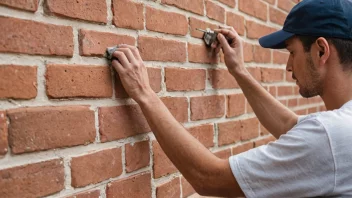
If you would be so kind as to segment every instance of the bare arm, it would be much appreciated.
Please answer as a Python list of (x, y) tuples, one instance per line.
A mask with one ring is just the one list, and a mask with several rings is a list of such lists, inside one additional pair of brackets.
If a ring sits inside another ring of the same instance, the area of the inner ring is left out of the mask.
[[(277, 138), (291, 129), (297, 123), (298, 117), (296, 114), (278, 101), (270, 94), (252, 77), (244, 66), (242, 40), (234, 29), (230, 28), (231, 29), (218, 29), (219, 34), (218, 37), (220, 44), (217, 49), (218, 52), (221, 46), (224, 53), (225, 61), (230, 73), (234, 76), (255, 113), (262, 125), (272, 133)], [(233, 42), (229, 45), (223, 35), (233, 39)]]
[(142, 60), (137, 49), (130, 46), (123, 45), (113, 55), (119, 59), (120, 63), (113, 61), (113, 65), (117, 71), (119, 75), (123, 85), (130, 97), (134, 99), (140, 106), (145, 116), (161, 147), (168, 157), (199, 194), (203, 195), (224, 196), (244, 196), (243, 193), (231, 171), (228, 160), (224, 160), (217, 157), (206, 148), (185, 129), (171, 114), (163, 103), (152, 90), (149, 84), (147, 72)]

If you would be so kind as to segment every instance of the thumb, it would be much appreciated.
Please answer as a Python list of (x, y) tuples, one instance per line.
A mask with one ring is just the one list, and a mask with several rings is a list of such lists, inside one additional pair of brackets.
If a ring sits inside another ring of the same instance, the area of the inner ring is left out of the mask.
[(229, 45), (227, 40), (224, 36), (223, 34), (219, 33), (218, 33), (217, 37), (224, 52), (225, 53), (226, 53), (231, 50), (231, 49), (230, 45)]

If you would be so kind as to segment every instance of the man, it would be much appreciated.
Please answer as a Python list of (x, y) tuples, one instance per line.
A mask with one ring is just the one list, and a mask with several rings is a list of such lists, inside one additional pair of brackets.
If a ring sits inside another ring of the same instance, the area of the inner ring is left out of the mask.
[[(249, 73), (245, 67), (243, 59), (242, 40), (233, 28), (229, 29), (222, 28), (218, 30), (219, 47), (223, 50), (226, 64), (230, 73), (235, 77), (242, 90), (260, 121), (278, 140), (270, 144), (253, 149), (235, 156), (231, 156), (229, 160), (223, 160), (216, 157), (183, 128), (173, 117), (168, 110), (150, 87), (146, 69), (137, 49), (123, 44), (113, 55), (120, 61), (114, 61), (113, 66), (117, 71), (127, 92), (140, 106), (148, 122), (158, 141), (166, 154), (199, 194), (204, 195), (224, 196), (271, 197), (306, 197), (327, 196), (352, 197), (352, 130), (352, 55), (352, 0), (305, 0), (294, 7), (287, 17), (283, 29), (260, 39), (260, 43), (263, 47), (274, 48), (287, 48), (290, 54), (287, 64), (287, 70), (291, 72), (298, 85), (300, 94), (304, 97), (312, 97), (318, 95), (322, 98), (328, 111), (313, 114), (306, 116), (298, 116), (272, 97)], [(232, 43), (228, 44), (225, 36), (233, 39)]]

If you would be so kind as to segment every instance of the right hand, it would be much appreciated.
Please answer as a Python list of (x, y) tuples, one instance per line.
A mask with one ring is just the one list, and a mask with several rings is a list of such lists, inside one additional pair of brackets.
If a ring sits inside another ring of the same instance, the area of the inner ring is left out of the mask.
[[(228, 69), (231, 74), (236, 74), (244, 71), (245, 70), (243, 54), (243, 43), (242, 39), (234, 29), (235, 28), (231, 27), (225, 29), (225, 27), (221, 27), (220, 29), (215, 29), (214, 31), (218, 32), (218, 36), (217, 38), (219, 42), (219, 43), (211, 46), (216, 49), (217, 54), (219, 52), (221, 47), (224, 54), (224, 57), (225, 63)], [(229, 44), (226, 38), (231, 39), (232, 39), (232, 43)]]

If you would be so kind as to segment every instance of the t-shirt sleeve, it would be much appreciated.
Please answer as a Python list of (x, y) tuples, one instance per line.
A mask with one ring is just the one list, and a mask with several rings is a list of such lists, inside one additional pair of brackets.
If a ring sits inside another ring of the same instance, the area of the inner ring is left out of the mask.
[(230, 166), (235, 177), (241, 188), (247, 197), (312, 197), (326, 195), (334, 191), (335, 183), (335, 169), (333, 156), (328, 136), (324, 127), (317, 119), (301, 119), (294, 128), (282, 136), (276, 141), (268, 144), (231, 157), (229, 159)]

